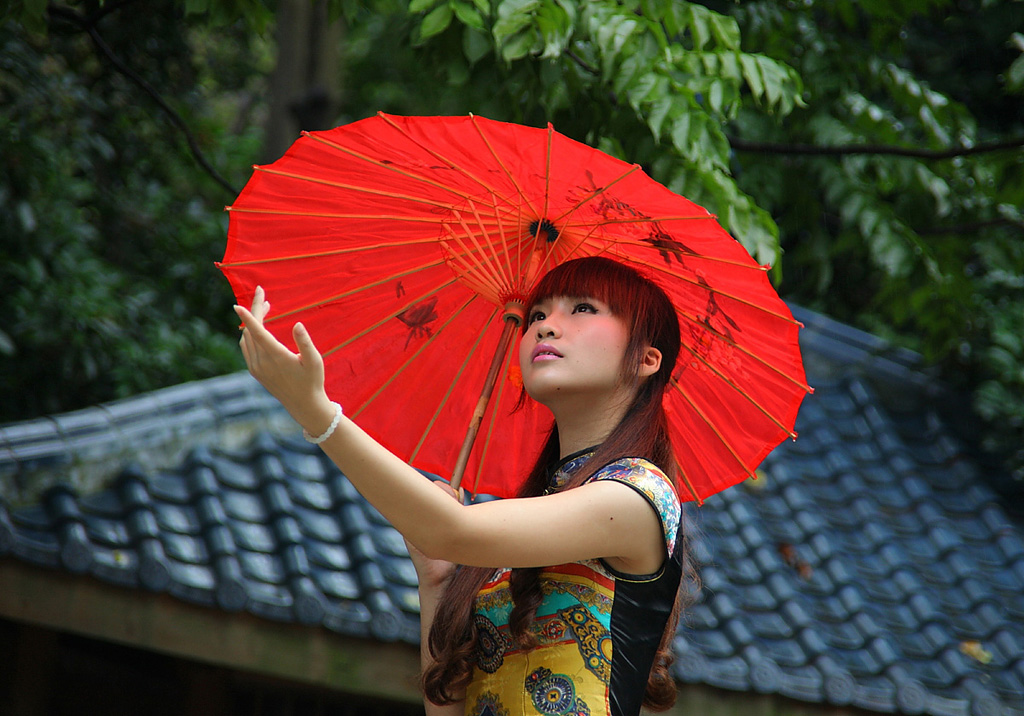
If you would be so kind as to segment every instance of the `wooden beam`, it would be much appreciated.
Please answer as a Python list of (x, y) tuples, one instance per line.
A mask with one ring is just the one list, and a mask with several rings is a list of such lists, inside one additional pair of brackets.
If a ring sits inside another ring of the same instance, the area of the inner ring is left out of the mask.
[[(112, 586), (91, 578), (36, 567), (8, 558), (0, 558), (0, 615), (14, 621), (95, 638), (250, 673), (281, 678), (363, 696), (417, 704), (423, 700), (416, 686), (419, 668), (418, 646), (344, 637), (323, 628), (284, 624), (241, 613), (232, 613), (185, 603), (171, 596)], [(869, 713), (859, 709), (801, 702), (778, 696), (726, 691), (705, 686), (680, 684), (676, 705), (662, 714), (669, 716), (843, 716), (864, 716)]]
[(190, 604), (167, 595), (113, 586), (91, 578), (36, 567), (8, 558), (0, 558), (0, 615), (19, 622), (100, 639), (179, 657), (382, 699), (418, 703), (422, 698), (416, 686), (419, 668), (418, 646), (340, 636), (324, 628), (274, 622), (245, 613), (231, 613)]

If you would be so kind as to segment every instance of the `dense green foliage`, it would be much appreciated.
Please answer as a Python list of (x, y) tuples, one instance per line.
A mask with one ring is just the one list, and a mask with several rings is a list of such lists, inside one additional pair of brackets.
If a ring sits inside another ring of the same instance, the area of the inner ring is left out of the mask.
[[(241, 368), (228, 311), (232, 297), (212, 262), (220, 256), (226, 222), (221, 209), (229, 197), (195, 165), (180, 138), (139, 90), (103, 63), (84, 34), (57, 21), (46, 37), (25, 34), (9, 23), (0, 27), (0, 152), (4, 166), (0, 198), (0, 418), (10, 420), (79, 407), (186, 380)], [(187, 39), (189, 29), (173, 6), (153, 4), (126, 23), (106, 22), (105, 41), (131, 59), (132, 68), (176, 105), (218, 164), (234, 169), (240, 185), (259, 135), (225, 138), (229, 123), (217, 115), (217, 97), (206, 96), (204, 75), (192, 65), (199, 43)], [(232, 90), (220, 73), (217, 92)]]
[[(345, 26), (341, 123), (381, 110), (397, 113), (476, 114), (535, 125), (551, 122), (562, 132), (644, 166), (654, 177), (714, 211), (759, 261), (775, 265), (773, 276), (785, 296), (916, 349), (944, 368), (948, 381), (973, 391), (978, 412), (989, 419), (992, 447), (1012, 452), (1024, 443), (1024, 161), (1024, 35), (1024, 3), (979, 0), (950, 4), (932, 0), (692, 2), (669, 0), (327, 0)], [(0, 247), (5, 295), (0, 296), (0, 402), (8, 419), (71, 407), (236, 367), (227, 288), (211, 265), (224, 246), (220, 207), (232, 197), (198, 165), (153, 99), (118, 73), (63, 10), (24, 0), (2, 28), (4, 64), (0, 68), (0, 149), (12, 171), (0, 183)], [(239, 186), (258, 152), (258, 120), (264, 99), (273, 3), (256, 0), (161, 0), (153, 3), (69, 3), (81, 17), (93, 13), (104, 39), (182, 117), (212, 166)]]
[(794, 67), (807, 84), (806, 106), (780, 123), (766, 123), (761, 116), (741, 116), (733, 125), (739, 183), (777, 220), (782, 238), (785, 293), (798, 302), (909, 346), (941, 365), (949, 382), (974, 391), (977, 411), (991, 422), (990, 447), (1016, 453), (1016, 464), (1024, 463), (1024, 218), (1024, 95), (1020, 36), (1010, 30), (1024, 26), (1022, 3), (960, 3), (951, 11), (948, 3), (923, 0), (895, 3), (835, 2), (823, 13), (820, 3), (746, 3), (733, 10), (746, 42)]

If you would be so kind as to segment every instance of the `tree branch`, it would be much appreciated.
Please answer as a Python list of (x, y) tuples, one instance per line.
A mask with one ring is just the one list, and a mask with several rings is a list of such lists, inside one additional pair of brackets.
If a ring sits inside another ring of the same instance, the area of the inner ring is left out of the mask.
[(1009, 150), (1024, 147), (1024, 137), (997, 142), (979, 144), (972, 147), (959, 147), (940, 150), (934, 150), (888, 145), (874, 145), (870, 144), (839, 146), (824, 146), (805, 144), (780, 144), (750, 141), (729, 136), (729, 142), (732, 148), (738, 151), (793, 155), (840, 156), (869, 154), (903, 156), (923, 159), (938, 160)]
[(600, 74), (599, 69), (590, 65), (571, 50), (566, 49), (565, 54), (574, 62), (587, 72), (592, 75), (596, 76)]
[[(52, 16), (70, 21), (88, 34), (99, 52), (112, 64), (114, 68), (150, 96), (169, 118), (171, 122), (184, 136), (194, 158), (204, 171), (208, 174), (232, 196), (238, 195), (238, 191), (208, 162), (197, 141), (183, 118), (165, 102), (159, 93), (143, 78), (123, 62), (106, 43), (95, 27), (95, 21), (103, 17), (106, 13), (101, 12), (89, 18), (84, 17), (72, 9), (51, 4), (47, 8), (47, 12)], [(119, 3), (117, 7), (125, 3)]]

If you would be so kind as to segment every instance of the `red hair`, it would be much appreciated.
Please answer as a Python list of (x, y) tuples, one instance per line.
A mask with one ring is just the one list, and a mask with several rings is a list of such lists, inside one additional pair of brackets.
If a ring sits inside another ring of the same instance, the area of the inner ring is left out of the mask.
[[(541, 278), (527, 302), (528, 309), (550, 297), (592, 298), (607, 304), (612, 313), (626, 322), (629, 336), (621, 379), (637, 386), (636, 396), (621, 421), (562, 489), (571, 489), (582, 484), (601, 467), (623, 457), (642, 457), (659, 466), (674, 482), (676, 471), (662, 400), (680, 350), (679, 323), (670, 300), (655, 282), (633, 269), (608, 258), (590, 257), (563, 263)], [(434, 663), (423, 672), (422, 685), (426, 697), (435, 704), (450, 704), (471, 679), (477, 635), (473, 620), (474, 601), (481, 587), (495, 573), (493, 568), (459, 566), (444, 591), (427, 641)], [(512, 569), (509, 588), (514, 605), (509, 620), (511, 636), (523, 649), (536, 645), (530, 629), (542, 597), (538, 568)], [(670, 647), (681, 607), (678, 598), (650, 672), (643, 706), (653, 710), (666, 710), (675, 702), (676, 688), (668, 668), (672, 662)], [(518, 497), (539, 496), (548, 488), (549, 470), (560, 459), (557, 424), (551, 431), (529, 476), (518, 492)], [(649, 345), (663, 354), (659, 371), (641, 382), (639, 376), (640, 359)], [(692, 573), (684, 548), (684, 575)]]

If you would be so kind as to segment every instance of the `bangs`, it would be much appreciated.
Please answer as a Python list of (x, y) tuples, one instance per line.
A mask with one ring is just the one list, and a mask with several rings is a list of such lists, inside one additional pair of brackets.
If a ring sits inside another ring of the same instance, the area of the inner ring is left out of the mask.
[(541, 302), (551, 298), (562, 297), (597, 300), (605, 303), (614, 314), (623, 317), (635, 314), (641, 299), (636, 293), (638, 278), (644, 280), (639, 273), (615, 261), (601, 257), (590, 257), (567, 262), (558, 266), (544, 276), (534, 289), (527, 304), (528, 311)]

